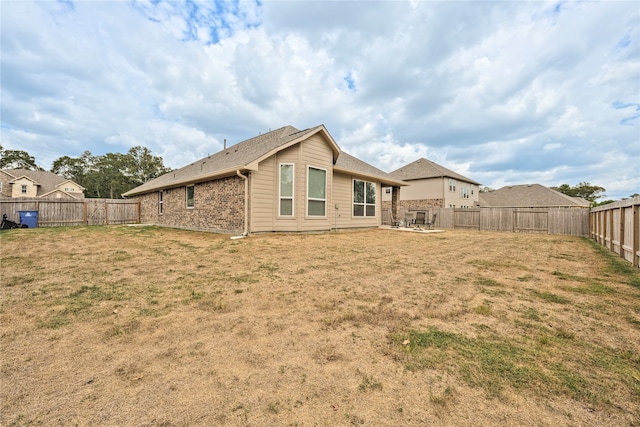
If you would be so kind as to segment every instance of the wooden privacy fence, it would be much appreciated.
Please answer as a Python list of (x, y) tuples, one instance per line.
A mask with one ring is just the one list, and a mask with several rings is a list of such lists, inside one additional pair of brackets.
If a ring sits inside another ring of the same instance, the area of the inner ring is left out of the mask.
[(640, 267), (640, 195), (631, 199), (624, 200), (598, 207), (592, 209), (590, 215), (590, 237), (597, 242), (631, 263), (636, 267)]
[[(471, 229), (489, 231), (530, 233), (537, 233), (585, 236), (589, 236), (589, 210), (584, 208), (509, 208), (479, 207), (477, 208), (428, 208), (415, 210), (427, 211), (428, 219), (437, 214), (435, 226), (440, 228)], [(383, 217), (383, 223), (391, 223)], [(404, 219), (404, 211), (399, 217)]]
[(38, 211), (38, 227), (44, 227), (90, 225), (105, 225), (139, 223), (140, 219), (140, 206), (138, 201), (122, 199), (95, 199), (91, 198), (79, 199), (24, 199), (0, 199), (0, 214), (6, 214), (9, 219), (15, 222), (20, 222), (19, 211)]

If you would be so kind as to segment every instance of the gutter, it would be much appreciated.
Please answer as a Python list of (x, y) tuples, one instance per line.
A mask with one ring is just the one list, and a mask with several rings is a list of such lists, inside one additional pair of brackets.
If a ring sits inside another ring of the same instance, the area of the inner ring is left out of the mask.
[(248, 227), (249, 212), (248, 209), (249, 205), (248, 182), (248, 177), (242, 174), (239, 169), (235, 171), (237, 175), (244, 180), (244, 218), (244, 230), (242, 236), (245, 237), (249, 234)]

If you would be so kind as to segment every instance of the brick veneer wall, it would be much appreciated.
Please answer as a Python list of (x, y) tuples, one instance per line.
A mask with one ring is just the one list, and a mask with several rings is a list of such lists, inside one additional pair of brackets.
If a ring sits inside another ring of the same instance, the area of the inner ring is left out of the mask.
[(420, 199), (418, 200), (402, 200), (398, 201), (398, 209), (402, 212), (412, 210), (416, 210), (422, 208), (443, 208), (443, 199)]
[(184, 186), (165, 190), (163, 196), (163, 213), (159, 214), (158, 201), (158, 192), (149, 193), (136, 198), (141, 201), (140, 210), (141, 222), (165, 226), (239, 233), (244, 229), (244, 182), (240, 177), (234, 176), (196, 184), (194, 190), (194, 208), (186, 208), (186, 191)]

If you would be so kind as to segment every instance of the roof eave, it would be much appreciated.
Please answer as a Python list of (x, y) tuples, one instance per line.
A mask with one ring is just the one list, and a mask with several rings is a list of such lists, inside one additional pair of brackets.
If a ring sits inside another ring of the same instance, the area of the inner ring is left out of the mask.
[(235, 175), (237, 171), (253, 171), (258, 170), (250, 165), (244, 165), (242, 166), (234, 167), (205, 174), (181, 179), (161, 185), (156, 185), (136, 191), (135, 188), (122, 194), (123, 197), (127, 197), (145, 194), (148, 193), (165, 189), (173, 188), (198, 183), (214, 179)]
[(382, 177), (377, 175), (369, 174), (351, 169), (334, 166), (333, 171), (348, 174), (359, 177), (376, 181), (393, 186), (405, 186), (410, 185), (403, 181), (389, 178)]

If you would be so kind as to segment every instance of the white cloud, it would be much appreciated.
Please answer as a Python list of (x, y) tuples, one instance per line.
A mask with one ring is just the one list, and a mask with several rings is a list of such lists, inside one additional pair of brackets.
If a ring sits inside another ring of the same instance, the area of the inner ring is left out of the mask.
[(221, 149), (223, 138), (232, 144), (272, 128), (290, 124), (302, 128), (323, 123), (344, 150), (388, 171), (424, 156), (488, 186), (537, 182), (548, 185), (586, 181), (606, 187), (610, 196), (623, 197), (639, 191), (640, 171), (640, 13), (633, 2), (380, 2), (274, 2), (257, 3), (249, 0), (236, 3), (197, 1), (73, 2), (1, 2), (2, 108), (1, 144), (6, 148), (27, 150), (45, 168), (61, 155), (78, 156), (86, 149), (95, 154), (127, 151), (132, 145), (143, 145), (164, 158), (167, 165), (176, 168)]

